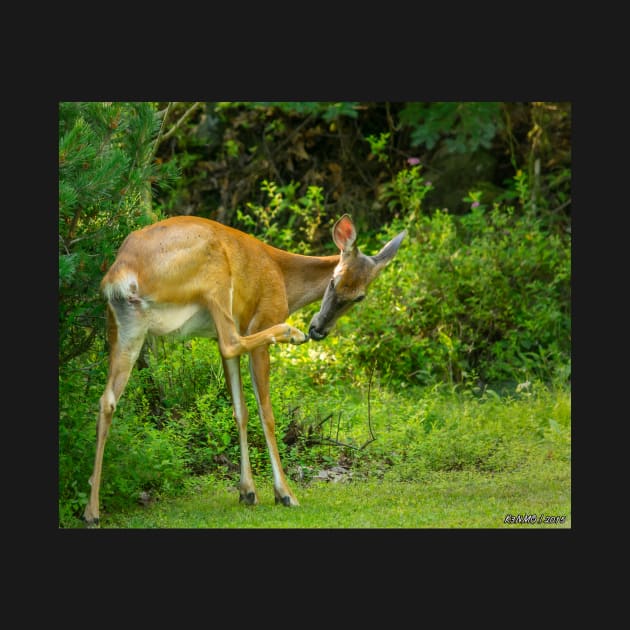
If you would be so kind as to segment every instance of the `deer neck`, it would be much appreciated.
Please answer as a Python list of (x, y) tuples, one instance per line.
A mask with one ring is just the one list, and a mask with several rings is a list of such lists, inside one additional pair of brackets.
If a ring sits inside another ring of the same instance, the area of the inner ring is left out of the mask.
[(284, 277), (289, 311), (291, 313), (315, 301), (321, 299), (339, 261), (340, 255), (326, 256), (306, 256), (273, 249), (270, 254), (279, 266)]

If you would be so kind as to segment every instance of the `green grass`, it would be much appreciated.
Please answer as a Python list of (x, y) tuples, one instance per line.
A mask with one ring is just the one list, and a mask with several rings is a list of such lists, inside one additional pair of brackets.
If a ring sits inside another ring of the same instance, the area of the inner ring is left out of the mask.
[[(256, 479), (261, 504), (246, 507), (238, 502), (238, 493), (235, 485), (200, 477), (184, 497), (158, 501), (147, 507), (137, 507), (124, 512), (101, 515), (101, 528), (297, 528), (301, 529), (338, 528), (566, 528), (571, 527), (570, 466), (564, 463), (549, 461), (535, 468), (499, 474), (479, 473), (468, 471), (426, 473), (420, 481), (403, 481), (389, 479), (341, 482), (312, 482), (307, 485), (292, 484), (298, 495), (301, 505), (290, 509), (274, 504), (271, 479)], [(537, 515), (537, 523), (505, 524), (506, 515), (533, 515)], [(566, 517), (562, 524), (547, 524), (539, 522), (540, 514)]]

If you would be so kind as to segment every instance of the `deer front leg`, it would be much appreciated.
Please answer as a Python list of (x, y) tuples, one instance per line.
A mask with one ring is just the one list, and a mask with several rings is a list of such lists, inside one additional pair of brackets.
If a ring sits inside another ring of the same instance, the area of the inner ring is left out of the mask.
[(231, 303), (227, 297), (218, 300), (216, 296), (208, 300), (208, 309), (215, 323), (220, 351), (223, 358), (230, 359), (251, 352), (255, 349), (277, 343), (302, 344), (309, 340), (309, 336), (286, 323), (276, 324), (254, 333), (247, 335), (241, 335), (234, 320), (232, 313), (224, 306)]
[(287, 324), (277, 324), (259, 332), (245, 336), (241, 336), (236, 333), (224, 338), (224, 343), (220, 342), (222, 355), (226, 357), (232, 357), (251, 352), (259, 348), (278, 343), (289, 343), (297, 345), (304, 343), (309, 340), (309, 336), (297, 329)]
[(253, 479), (248, 449), (247, 427), (248, 421), (248, 411), (245, 405), (240, 367), (240, 356), (228, 359), (222, 359), (227, 386), (231, 396), (233, 405), (234, 417), (238, 427), (240, 448), (240, 481), (239, 485), (240, 501), (250, 505), (258, 504), (258, 499)]
[(274, 491), (276, 503), (281, 503), (286, 506), (298, 506), (299, 502), (289, 487), (282, 467), (278, 451), (275, 434), (275, 421), (269, 395), (269, 379), (270, 361), (267, 347), (260, 347), (250, 353), (250, 371), (255, 395), (272, 466)]

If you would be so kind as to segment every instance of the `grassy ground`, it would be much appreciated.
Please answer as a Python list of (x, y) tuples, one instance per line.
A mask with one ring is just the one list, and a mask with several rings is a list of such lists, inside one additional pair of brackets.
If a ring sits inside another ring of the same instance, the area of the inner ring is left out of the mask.
[[(301, 503), (299, 507), (288, 509), (274, 504), (270, 479), (257, 479), (260, 505), (249, 507), (239, 504), (237, 491), (233, 484), (200, 477), (186, 495), (175, 499), (163, 500), (145, 507), (138, 507), (123, 513), (102, 514), (101, 528), (410, 528), (571, 528), (571, 500), (570, 467), (567, 463), (547, 462), (534, 469), (496, 474), (465, 471), (427, 473), (422, 480), (406, 481), (390, 479), (342, 482), (312, 482), (306, 486), (293, 484)], [(565, 517), (561, 523), (545, 523), (542, 515)], [(507, 515), (529, 520), (521, 523), (505, 522)]]
[[(373, 390), (369, 412), (361, 388), (330, 388), (328, 397), (301, 396), (300, 415), (293, 413), (306, 436), (309, 423), (319, 429), (320, 447), (310, 441), (283, 448), (283, 463), (301, 506), (289, 509), (274, 504), (270, 467), (259, 423), (251, 422), (250, 449), (261, 504), (250, 508), (239, 503), (236, 477), (182, 475), (173, 479), (169, 490), (152, 493), (155, 499), (145, 506), (135, 505), (138, 494), (128, 490), (110, 496), (124, 495), (126, 503), (102, 501), (101, 528), (278, 528), (301, 529), (348, 528), (490, 528), (571, 528), (571, 392), (530, 383), (501, 396), (490, 390), (482, 394), (435, 389), (396, 391), (384, 387)], [(343, 462), (350, 473), (337, 482), (316, 480), (317, 472)], [(123, 480), (143, 469), (142, 461), (133, 461), (117, 474)], [(78, 516), (63, 527), (83, 527)], [(226, 451), (232, 461), (238, 463), (238, 450)], [(330, 439), (353, 447), (342, 448), (330, 444)], [(306, 471), (298, 483), (296, 467)], [(324, 425), (319, 418), (331, 417)], [(559, 517), (550, 522), (544, 517)]]

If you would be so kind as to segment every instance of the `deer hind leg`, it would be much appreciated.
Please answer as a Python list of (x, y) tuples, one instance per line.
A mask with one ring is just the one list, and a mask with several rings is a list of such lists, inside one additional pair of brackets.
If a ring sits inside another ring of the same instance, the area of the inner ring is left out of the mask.
[(240, 367), (240, 356), (228, 359), (222, 358), (223, 366), (227, 385), (232, 399), (234, 416), (239, 432), (240, 454), (240, 481), (239, 485), (240, 501), (249, 505), (258, 504), (258, 499), (253, 479), (248, 449), (247, 427), (248, 421), (248, 411), (245, 404)]
[(99, 527), (99, 495), (104, 448), (116, 406), (126, 386), (132, 369), (140, 352), (147, 331), (139, 322), (140, 314), (133, 311), (135, 307), (125, 305), (114, 308), (108, 304), (107, 318), (108, 322), (108, 339), (110, 347), (109, 371), (107, 383), (100, 401), (96, 433), (96, 449), (93, 472), (89, 480), (91, 488), (89, 500), (84, 512), (84, 519), (88, 527)]
[(298, 506), (299, 502), (289, 487), (280, 460), (275, 434), (275, 420), (270, 399), (269, 376), (270, 364), (269, 353), (267, 347), (260, 347), (250, 353), (250, 371), (255, 395), (272, 466), (275, 501), (286, 506)]

